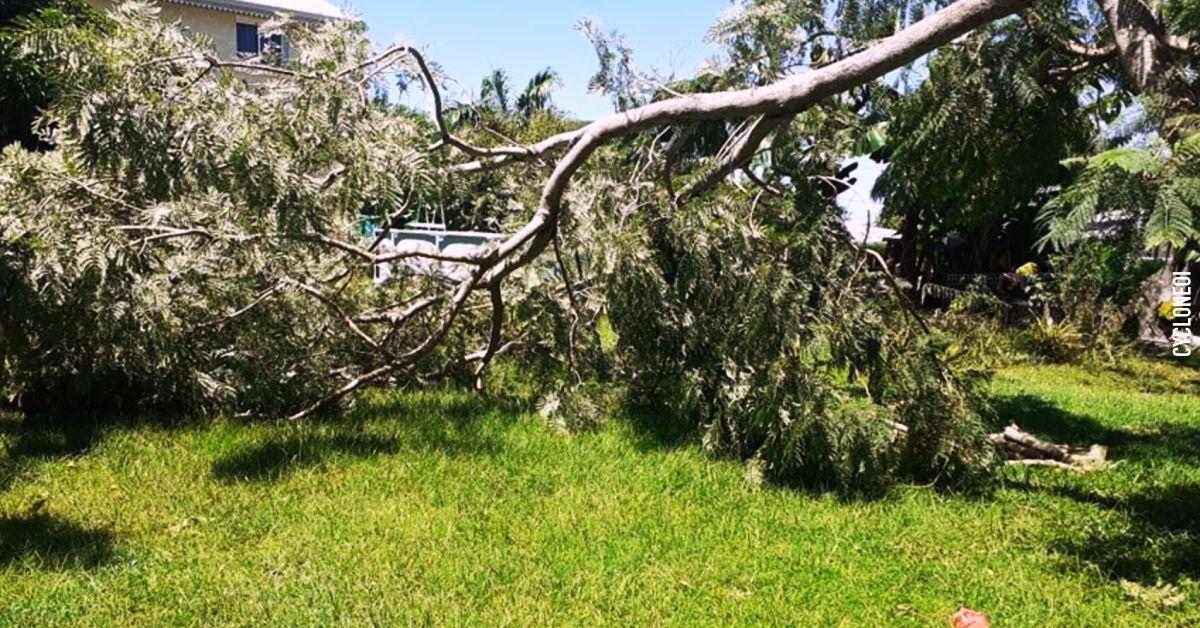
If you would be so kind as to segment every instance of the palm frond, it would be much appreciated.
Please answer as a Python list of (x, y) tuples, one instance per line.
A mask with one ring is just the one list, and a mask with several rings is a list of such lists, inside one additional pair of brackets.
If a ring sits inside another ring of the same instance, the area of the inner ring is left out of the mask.
[(507, 114), (510, 106), (509, 87), (509, 79), (507, 73), (502, 69), (495, 69), (484, 78), (481, 84), (480, 97), (482, 106), (493, 108), (503, 114)]
[(548, 67), (534, 75), (516, 101), (516, 110), (523, 116), (530, 117), (537, 113), (545, 110), (549, 107), (551, 94), (561, 83), (560, 76), (552, 68)]

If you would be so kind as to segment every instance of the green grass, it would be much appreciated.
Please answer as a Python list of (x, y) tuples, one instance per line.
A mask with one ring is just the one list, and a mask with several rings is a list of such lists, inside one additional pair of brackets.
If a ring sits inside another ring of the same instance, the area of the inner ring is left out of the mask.
[[(1187, 625), (1200, 619), (1200, 371), (1139, 363), (1122, 373), (1068, 367), (1020, 367), (1003, 371), (995, 383), (1000, 419), (1059, 440), (1108, 443), (1117, 466), (1079, 477), (1052, 470), (1009, 470), (999, 491), (985, 498), (942, 495), (922, 487), (901, 487), (883, 499), (860, 501), (748, 484), (739, 463), (707, 458), (685, 439), (617, 420), (596, 434), (558, 435), (535, 416), (461, 394), (424, 394), (375, 398), (349, 421), (298, 425), (225, 421), (168, 425), (151, 421), (67, 433), (23, 430), (14, 416), (0, 421), (8, 462), (0, 483), (0, 624), (114, 624), (581, 623), (944, 625), (961, 604), (988, 612), (996, 625)], [(1121, 579), (1146, 585), (1169, 584), (1186, 597), (1169, 608), (1128, 592)]]

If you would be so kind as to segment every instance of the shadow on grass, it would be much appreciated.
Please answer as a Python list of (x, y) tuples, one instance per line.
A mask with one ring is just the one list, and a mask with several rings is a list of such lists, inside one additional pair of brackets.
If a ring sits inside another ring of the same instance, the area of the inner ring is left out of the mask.
[(697, 444), (699, 440), (699, 432), (695, 423), (672, 413), (667, 409), (644, 405), (631, 405), (623, 409), (623, 416), (631, 427), (636, 438), (634, 445), (639, 451), (644, 452), (656, 449), (674, 449)]
[(0, 518), (0, 566), (17, 566), (30, 560), (40, 569), (92, 568), (108, 562), (113, 556), (113, 533), (109, 530), (88, 528), (45, 514), (39, 514), (4, 518)]
[(83, 413), (76, 415), (21, 415), (15, 414), (0, 414), (0, 441), (10, 443), (4, 455), (0, 455), (0, 490), (6, 490), (20, 476), (40, 461), (83, 456), (104, 439), (109, 431), (147, 426), (164, 430), (190, 429), (208, 423), (200, 417), (173, 418), (160, 414), (145, 413), (126, 415)]
[(1036, 396), (1021, 394), (994, 398), (993, 403), (997, 418), (996, 428), (1015, 423), (1025, 430), (1050, 441), (1076, 445), (1087, 445), (1098, 443), (1109, 447), (1109, 458), (1115, 460), (1148, 461), (1171, 460), (1187, 464), (1200, 465), (1200, 427), (1173, 423), (1164, 423), (1154, 426), (1153, 431), (1134, 431), (1105, 425), (1091, 417), (1068, 412)]
[[(1142, 485), (1123, 495), (1107, 494), (1075, 483), (1050, 485), (1017, 482), (1011, 486), (1027, 491), (1052, 494), (1124, 514), (1129, 524), (1122, 529), (1111, 530), (1101, 527), (1087, 535), (1069, 534), (1054, 545), (1056, 551), (1094, 566), (1112, 580), (1126, 579), (1146, 583), (1200, 578), (1200, 483), (1177, 483), (1164, 486)], [(1153, 432), (1141, 433), (1104, 425), (1090, 417), (1068, 412), (1040, 398), (1027, 395), (1016, 395), (995, 399), (999, 424), (1015, 423), (1028, 431), (1052, 441), (1073, 444), (1101, 443), (1110, 447), (1110, 459), (1145, 463), (1167, 461), (1188, 465), (1200, 465), (1200, 428), (1176, 424), (1157, 425)]]
[(7, 449), (7, 455), (0, 458), (0, 490), (7, 490), (22, 472), (28, 469), (31, 462), (47, 459), (81, 456), (102, 438), (100, 424), (94, 419), (75, 421), (50, 421), (38, 418), (22, 418), (15, 416), (5, 416), (0, 421), (0, 432), (11, 445)]
[(6, 422), (3, 431), (16, 437), (13, 446), (9, 448), (9, 455), (15, 458), (52, 458), (77, 456), (83, 454), (99, 440), (100, 430), (95, 421), (76, 424), (49, 424), (26, 421)]
[(292, 434), (231, 453), (217, 460), (212, 466), (212, 476), (225, 481), (236, 481), (243, 480), (256, 481), (273, 480), (300, 469), (318, 466), (333, 456), (367, 457), (382, 454), (396, 453), (399, 449), (394, 439), (362, 434), (309, 435)]
[[(336, 457), (362, 458), (406, 452), (435, 452), (450, 456), (489, 456), (497, 454), (501, 447), (498, 434), (509, 421), (483, 421), (489, 415), (508, 415), (514, 411), (493, 399), (467, 394), (443, 393), (381, 396), (340, 418), (324, 418), (300, 424), (287, 424), (266, 441), (231, 453), (215, 461), (211, 467), (212, 476), (224, 481), (266, 481), (275, 480), (300, 469), (316, 467)], [(377, 433), (366, 433), (367, 425), (378, 425)]]
[(378, 399), (352, 414), (350, 421), (362, 423), (376, 423), (386, 425), (403, 450), (417, 452), (435, 452), (450, 456), (493, 456), (501, 452), (503, 433), (514, 425), (521, 411), (513, 402), (486, 396), (459, 392), (455, 393), (420, 393), (408, 395), (392, 395)]
[(1055, 494), (1064, 495), (1081, 502), (1094, 504), (1126, 513), (1131, 521), (1126, 530), (1095, 534), (1085, 539), (1067, 539), (1058, 544), (1057, 550), (1094, 565), (1114, 580), (1124, 579), (1147, 583), (1161, 581), (1176, 582), (1183, 578), (1194, 579), (1200, 577), (1200, 486), (1183, 483), (1124, 497), (1109, 497), (1090, 491), (1067, 488), (1054, 489)]

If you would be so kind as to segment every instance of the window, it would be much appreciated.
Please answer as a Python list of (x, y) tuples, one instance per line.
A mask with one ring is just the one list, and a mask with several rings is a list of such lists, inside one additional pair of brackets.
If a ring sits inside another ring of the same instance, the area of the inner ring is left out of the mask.
[(264, 57), (276, 62), (282, 61), (286, 59), (283, 36), (278, 33), (260, 38), (260, 47), (261, 53)]
[(277, 32), (264, 36), (260, 35), (258, 25), (238, 23), (236, 27), (236, 38), (237, 54), (239, 58), (261, 57), (264, 63), (279, 64), (287, 60), (289, 53), (288, 43), (282, 34)]
[(252, 57), (258, 55), (260, 45), (257, 25), (240, 23), (236, 25), (236, 37), (237, 53), (239, 57)]

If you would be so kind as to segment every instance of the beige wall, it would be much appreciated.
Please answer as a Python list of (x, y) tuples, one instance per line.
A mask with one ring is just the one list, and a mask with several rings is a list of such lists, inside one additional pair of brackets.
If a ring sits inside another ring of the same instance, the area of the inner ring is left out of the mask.
[[(224, 59), (236, 59), (236, 23), (258, 24), (264, 21), (258, 18), (226, 12), (164, 2), (159, 4), (161, 17), (166, 20), (179, 22), (191, 32), (203, 36), (212, 41), (218, 56)], [(114, 0), (90, 0), (93, 5), (106, 10), (118, 2)]]

